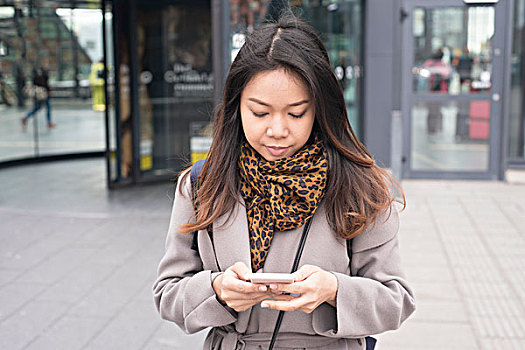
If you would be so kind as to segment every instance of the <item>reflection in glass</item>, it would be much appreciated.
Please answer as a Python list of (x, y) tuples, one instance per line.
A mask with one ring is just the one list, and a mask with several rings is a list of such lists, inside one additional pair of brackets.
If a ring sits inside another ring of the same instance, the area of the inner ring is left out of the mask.
[(456, 95), (490, 91), (492, 63), (491, 51), (494, 32), (494, 7), (458, 7), (456, 8), (442, 8), (430, 9), (418, 8), (414, 10), (412, 33), (414, 37), (413, 91), (420, 93), (439, 93)]
[(244, 43), (245, 37), (261, 24), (265, 19), (268, 13), (269, 7), (271, 0), (230, 0), (230, 30), (231, 40), (230, 45), (231, 59), (232, 63), (237, 54)]
[(513, 25), (513, 43), (512, 48), (511, 71), (510, 101), (509, 116), (509, 145), (508, 154), (510, 158), (525, 158), (525, 0), (516, 0), (515, 7)]
[(411, 169), (416, 170), (449, 171), (486, 171), (488, 167), (489, 151), (490, 101), (464, 101), (462, 102), (421, 102), (414, 105), (411, 118)]
[(137, 44), (138, 86), (140, 171), (142, 176), (172, 174), (174, 169), (182, 169), (189, 164), (190, 159), (195, 160), (197, 152), (199, 157), (206, 157), (205, 141), (196, 145), (195, 137), (202, 141), (213, 112), (213, 75), (211, 55), (211, 10), (209, 1), (197, 1), (151, 6), (151, 1), (140, 0), (138, 4), (137, 19)]
[(362, 1), (355, 1), (339, 0), (330, 2), (308, 1), (296, 1), (292, 3), (301, 3), (300, 9), (307, 21), (322, 34), (335, 75), (341, 85), (345, 99), (348, 117), (351, 124), (358, 137), (360, 137), (361, 90), (362, 72), (361, 48), (362, 40)]
[[(295, 0), (289, 2), (294, 12), (298, 14), (320, 32), (324, 42), (327, 48), (336, 78), (340, 81), (343, 91), (350, 122), (359, 138), (360, 130), (360, 117), (362, 66), (361, 54), (362, 34), (362, 1), (336, 0), (332, 1)], [(231, 61), (233, 61), (244, 42), (246, 35), (250, 33), (268, 17), (274, 16), (282, 11), (281, 7), (288, 1), (252, 0), (230, 0)]]
[[(91, 71), (91, 64), (102, 59), (102, 16), (99, 10), (85, 9), (54, 8), (23, 2), (15, 6), (0, 6), (0, 26), (7, 29), (0, 36), (0, 116), (0, 161), (39, 156), (100, 151), (104, 151), (104, 114), (92, 108), (89, 76)], [(51, 115), (51, 125), (46, 120), (46, 107), (41, 108), (24, 126), (21, 122), (21, 117), (27, 114), (33, 107), (35, 103), (33, 96), (28, 96), (27, 92), (32, 91), (36, 71), (46, 70), (49, 78)]]

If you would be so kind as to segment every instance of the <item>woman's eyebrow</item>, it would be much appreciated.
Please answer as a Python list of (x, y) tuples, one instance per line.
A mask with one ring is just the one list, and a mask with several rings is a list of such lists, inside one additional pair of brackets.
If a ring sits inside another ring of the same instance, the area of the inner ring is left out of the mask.
[[(267, 103), (262, 101), (255, 98), (248, 98), (248, 100), (262, 105), (265, 106), (269, 107), (271, 106)], [(305, 99), (306, 100), (303, 100), (289, 104), (288, 106), (298, 106), (304, 104), (309, 103), (309, 100)]]

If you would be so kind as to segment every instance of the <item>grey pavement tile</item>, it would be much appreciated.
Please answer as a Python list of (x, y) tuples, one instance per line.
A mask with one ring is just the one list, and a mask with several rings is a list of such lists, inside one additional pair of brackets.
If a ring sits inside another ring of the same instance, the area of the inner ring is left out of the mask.
[(519, 339), (513, 339), (491, 338), (481, 338), (480, 341), (482, 346), (481, 349), (484, 350), (505, 349), (506, 350), (521, 350), (525, 349), (525, 338)]
[(404, 269), (407, 275), (410, 276), (410, 281), (419, 282), (443, 282), (447, 283), (454, 282), (454, 277), (451, 269), (447, 267), (442, 267), (410, 265), (405, 265)]
[(152, 288), (155, 280), (156, 278), (156, 270), (155, 268), (153, 272), (152, 270), (152, 274), (154, 277), (143, 285), (133, 299), (135, 301), (139, 301), (148, 302), (154, 305)]
[(198, 349), (202, 349), (207, 332), (207, 330), (205, 330), (195, 334), (187, 334), (185, 333), (173, 323), (167, 321), (163, 321), (156, 331), (143, 348), (143, 350), (179, 350)]
[(437, 300), (432, 300), (424, 299), (421, 303), (419, 298), (415, 298), (418, 306), (416, 312), (413, 316), (415, 321), (422, 322), (460, 323), (468, 323), (469, 319), (465, 307), (461, 301)]
[(477, 316), (473, 316), (472, 321), (475, 329), (481, 338), (500, 338), (504, 339), (515, 338), (524, 338), (525, 332), (525, 316), (517, 317), (497, 317)]
[(61, 317), (68, 307), (61, 302), (39, 301), (31, 301), (6, 320), (0, 324), (0, 348), (12, 350), (22, 349), (40, 334), (41, 334), (52, 324)]
[(123, 266), (112, 271), (111, 275), (99, 284), (79, 301), (70, 312), (75, 315), (84, 315), (93, 316), (110, 317), (121, 310), (126, 304), (132, 300), (146, 283), (145, 278), (137, 277), (134, 271), (130, 271), (127, 266)]
[[(468, 297), (464, 299), (470, 315), (481, 317), (517, 317), (524, 316), (522, 301), (518, 298), (500, 298), (493, 296), (488, 297)], [(523, 335), (525, 338), (525, 331)]]
[(74, 237), (70, 236), (58, 235), (58, 237), (51, 234), (46, 237), (43, 237), (33, 244), (30, 244), (13, 253), (8, 253), (1, 257), (0, 262), (0, 268), (5, 267), (16, 269), (27, 269), (34, 266), (56, 254), (66, 246), (71, 243)]
[(405, 349), (430, 350), (480, 350), (476, 337), (468, 323), (419, 322), (412, 320), (408, 320), (405, 325), (398, 330), (384, 333), (377, 336), (378, 340), (377, 350), (385, 350), (398, 347), (404, 347)]
[(488, 281), (482, 281), (476, 282), (472, 281), (460, 280), (458, 284), (460, 292), (465, 298), (478, 298), (483, 297), (506, 298), (512, 298), (517, 297), (507, 283), (500, 283)]
[(84, 263), (63, 276), (60, 280), (49, 286), (35, 297), (37, 300), (61, 302), (70, 305), (78, 302), (87, 295), (90, 291), (94, 289), (107, 278), (110, 276), (113, 270), (111, 266), (95, 263), (90, 264)]
[(15, 280), (23, 271), (19, 270), (8, 269), (4, 269), (0, 268), (0, 290), (5, 286), (9, 284)]
[(44, 238), (44, 235), (37, 229), (41, 223), (41, 219), (37, 217), (27, 215), (21, 220), (17, 220), (11, 223), (9, 227), (3, 228), (0, 234), (0, 252), (2, 255), (13, 254), (31, 244)]
[(414, 281), (409, 277), (410, 284), (414, 291), (415, 292), (417, 305), (421, 305), (428, 302), (439, 301), (462, 301), (462, 298), (459, 293), (456, 283), (451, 281), (447, 282), (422, 282)]
[(95, 336), (105, 327), (109, 320), (106, 318), (80, 317), (74, 316), (67, 316), (62, 318), (44, 331), (27, 346), (23, 349), (32, 350), (52, 350), (63, 349), (72, 350), (81, 349)]
[(148, 303), (141, 301), (135, 301), (130, 303), (109, 322), (100, 333), (95, 336), (85, 348), (95, 350), (103, 349), (124, 350), (142, 349), (142, 346), (146, 343), (156, 330), (162, 321), (160, 319), (152, 303)]
[(84, 249), (64, 249), (55, 254), (28, 271), (24, 275), (20, 276), (18, 280), (24, 282), (30, 282), (45, 283), (51, 285), (58, 281), (70, 271), (74, 270), (78, 266), (84, 262), (88, 257), (94, 253), (93, 249), (82, 248)]
[(13, 281), (0, 289), (0, 321), (4, 320), (21, 307), (34, 299), (45, 287), (44, 285), (37, 283), (25, 283), (17, 281)]
[(418, 249), (414, 251), (411, 251), (407, 249), (402, 241), (402, 258), (403, 264), (408, 265), (416, 265), (432, 267), (438, 267), (449, 268), (449, 262), (445, 259), (443, 259), (444, 251), (437, 248), (436, 250), (428, 251), (422, 249)]

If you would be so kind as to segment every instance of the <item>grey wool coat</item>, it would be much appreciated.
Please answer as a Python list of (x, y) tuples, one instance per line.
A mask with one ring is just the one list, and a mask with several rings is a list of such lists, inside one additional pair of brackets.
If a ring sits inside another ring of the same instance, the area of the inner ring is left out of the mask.
[[(322, 202), (314, 216), (299, 266), (307, 264), (315, 265), (333, 273), (338, 279), (337, 307), (324, 303), (308, 315), (300, 311), (286, 312), (274, 349), (365, 349), (364, 337), (398, 328), (415, 309), (413, 293), (407, 283), (402, 272), (397, 239), (398, 215), (395, 209), (377, 220), (373, 226), (353, 239), (351, 265), (348, 257), (345, 240), (337, 238), (327, 221), (324, 207)], [(243, 312), (236, 312), (219, 302), (212, 287), (212, 282), (218, 273), (240, 261), (251, 267), (247, 217), (242, 198), (230, 217), (226, 215), (213, 225), (213, 243), (206, 231), (198, 231), (198, 253), (191, 249), (192, 235), (177, 233), (178, 226), (187, 222), (192, 215), (191, 184), (189, 175), (185, 182), (179, 181), (178, 187), (183, 186), (184, 197), (177, 187), (166, 243), (166, 250), (158, 269), (158, 277), (153, 286), (154, 300), (162, 318), (175, 322), (184, 332), (193, 333), (211, 327), (204, 345), (204, 349), (241, 350), (267, 349), (279, 311), (261, 308), (259, 304)], [(290, 231), (276, 232), (262, 272), (290, 272), (303, 229), (301, 227)]]

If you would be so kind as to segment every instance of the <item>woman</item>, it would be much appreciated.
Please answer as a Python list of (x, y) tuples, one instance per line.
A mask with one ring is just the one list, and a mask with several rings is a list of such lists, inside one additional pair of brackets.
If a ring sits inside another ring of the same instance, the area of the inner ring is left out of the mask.
[[(310, 26), (292, 17), (285, 17), (274, 23), (264, 25), (249, 36), (232, 65), (224, 89), (224, 102), (216, 115), (213, 144), (194, 189), (187, 171), (179, 179), (166, 245), (166, 252), (160, 264), (154, 288), (155, 301), (162, 318), (173, 321), (189, 334), (212, 326), (204, 345), (205, 349), (267, 349), (280, 310), (285, 312), (274, 349), (364, 349), (364, 336), (395, 329), (414, 311), (414, 299), (401, 271), (397, 239), (398, 215), (393, 205), (390, 175), (376, 165), (370, 155), (354, 134), (348, 121), (342, 92), (331, 68), (326, 50), (317, 34)], [(255, 285), (248, 281), (250, 272), (290, 272), (305, 225), (311, 217), (311, 228), (292, 284)], [(347, 241), (352, 238), (351, 253), (347, 254)], [(198, 245), (192, 249), (192, 239), (195, 233)], [(194, 201), (192, 192), (195, 188), (197, 193)]]

